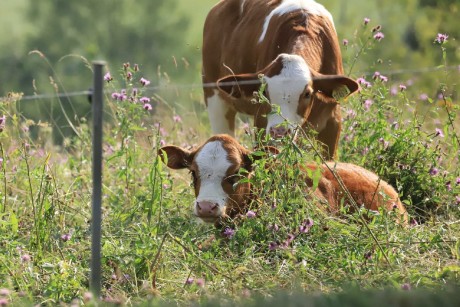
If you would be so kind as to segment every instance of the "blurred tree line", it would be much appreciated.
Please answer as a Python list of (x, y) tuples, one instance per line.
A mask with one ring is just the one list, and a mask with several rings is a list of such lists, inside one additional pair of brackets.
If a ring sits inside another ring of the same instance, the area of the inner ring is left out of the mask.
[[(87, 60), (102, 59), (107, 61), (113, 76), (124, 62), (138, 63), (145, 74), (156, 84), (163, 78), (171, 78), (173, 82), (200, 83), (200, 53), (201, 29), (207, 12), (218, 0), (82, 0), (78, 1), (62, 0), (35, 1), (29, 0), (3, 0), (0, 4), (0, 24), (5, 34), (0, 37), (0, 96), (6, 95), (9, 91), (22, 92), (26, 94), (86, 90), (92, 85), (91, 73)], [(442, 64), (442, 52), (432, 44), (438, 32), (450, 35), (447, 47), (447, 65), (460, 65), (460, 45), (458, 41), (460, 30), (458, 24), (460, 0), (376, 0), (372, 1), (350, 0), (346, 1), (320, 0), (325, 7), (329, 9), (334, 17), (340, 40), (345, 39), (352, 41), (357, 30), (362, 24), (364, 16), (370, 18), (369, 29), (380, 24), (385, 37), (374, 49), (366, 51), (359, 59), (352, 73), (356, 77), (365, 72), (432, 67)], [(60, 109), (51, 102), (33, 101), (21, 103), (21, 110), (36, 120), (50, 118), (65, 126)], [(439, 73), (408, 74), (395, 77), (403, 79), (416, 78), (427, 92), (435, 92), (439, 82)], [(83, 117), (90, 109), (85, 97), (72, 98), (72, 106), (65, 105)], [(354, 55), (354, 50), (344, 50), (344, 59), (347, 64)]]

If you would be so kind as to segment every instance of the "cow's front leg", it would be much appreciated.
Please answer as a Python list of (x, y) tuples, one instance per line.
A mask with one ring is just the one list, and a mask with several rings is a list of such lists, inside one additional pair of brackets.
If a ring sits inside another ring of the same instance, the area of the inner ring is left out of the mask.
[(207, 109), (211, 127), (213, 134), (226, 134), (234, 136), (236, 111), (232, 108), (231, 103), (227, 101), (219, 95), (219, 91), (215, 90), (213, 95), (206, 98)]

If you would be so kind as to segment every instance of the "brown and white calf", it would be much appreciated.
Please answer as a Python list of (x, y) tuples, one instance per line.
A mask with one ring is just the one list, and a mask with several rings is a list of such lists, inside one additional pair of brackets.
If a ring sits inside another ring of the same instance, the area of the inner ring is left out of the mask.
[[(246, 182), (238, 183), (240, 176), (239, 172), (241, 168), (251, 171), (253, 161), (250, 152), (236, 141), (233, 137), (226, 135), (217, 135), (212, 137), (196, 150), (189, 151), (176, 146), (166, 146), (160, 149), (159, 154), (171, 169), (179, 169), (188, 168), (192, 175), (196, 199), (193, 206), (194, 214), (206, 222), (218, 222), (221, 217), (233, 217), (248, 210), (249, 202), (253, 197), (250, 184)], [(388, 183), (379, 179), (377, 175), (359, 166), (346, 163), (330, 162), (325, 165), (319, 166), (313, 163), (302, 166), (305, 176), (301, 180), (305, 180), (307, 188), (311, 188), (313, 184), (307, 173), (306, 168), (314, 170), (321, 167), (321, 176), (317, 187), (313, 192), (313, 196), (319, 201), (327, 204), (328, 210), (333, 213), (338, 213), (341, 205), (349, 206), (350, 202), (344, 193), (338, 181), (330, 169), (333, 169), (357, 204), (371, 210), (379, 210), (382, 206), (387, 210), (396, 210), (399, 216), (398, 220), (403, 224), (407, 223), (407, 214), (406, 210), (400, 201), (397, 193)], [(352, 207), (348, 207), (349, 211), (353, 211)]]
[[(213, 134), (222, 133), (234, 135), (236, 113), (245, 113), (254, 117), (254, 125), (275, 137), (284, 135), (295, 126), (299, 125), (305, 128), (313, 128), (318, 132), (317, 139), (324, 144), (326, 158), (333, 158), (336, 154), (341, 126), (341, 114), (338, 100), (358, 90), (359, 86), (355, 81), (343, 75), (342, 59), (337, 36), (331, 14), (321, 5), (312, 0), (222, 0), (212, 8), (207, 17), (204, 26), (202, 56), (203, 63), (202, 76), (206, 104)], [(271, 114), (271, 105), (250, 103), (254, 92), (259, 89), (261, 82), (259, 78), (260, 73), (267, 85), (265, 94), (271, 103), (278, 106), (281, 114)], [(286, 119), (289, 125), (283, 124)]]

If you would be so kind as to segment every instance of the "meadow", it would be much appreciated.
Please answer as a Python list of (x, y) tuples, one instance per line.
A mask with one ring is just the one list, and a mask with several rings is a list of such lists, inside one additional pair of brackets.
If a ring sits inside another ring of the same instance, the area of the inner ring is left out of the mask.
[[(449, 40), (434, 36), (432, 47), (444, 60), (439, 62), (437, 96), (428, 95), (410, 81), (389, 77), (375, 71), (368, 75), (360, 74), (361, 91), (343, 102), (343, 126), (339, 156), (340, 161), (352, 162), (372, 170), (397, 189), (410, 214), (410, 225), (406, 227), (396, 224), (391, 213), (378, 212), (365, 224), (362, 220), (363, 210), (347, 216), (333, 216), (319, 209), (298, 180), (298, 170), (288, 166), (309, 161), (322, 162), (312, 137), (305, 134), (303, 141), (284, 140), (277, 145), (284, 150), (278, 161), (286, 167), (267, 170), (265, 158), (256, 162), (253, 184), (259, 200), (251, 205), (251, 214), (240, 217), (222, 229), (198, 222), (191, 213), (193, 198), (190, 175), (186, 171), (170, 172), (158, 157), (157, 150), (166, 143), (193, 149), (211, 135), (206, 112), (197, 88), (190, 89), (169, 84), (152, 88), (146, 75), (133, 63), (107, 70), (106, 81), (103, 183), (102, 295), (100, 303), (89, 290), (91, 202), (91, 116), (78, 118), (74, 136), (67, 136), (59, 147), (50, 141), (54, 123), (32, 121), (20, 111), (21, 94), (13, 93), (1, 98), (0, 115), (0, 217), (0, 305), (183, 305), (252, 305), (288, 303), (293, 305), (332, 306), (346, 302), (353, 306), (382, 305), (416, 302), (427, 305), (435, 302), (456, 305), (460, 278), (460, 175), (459, 106), (453, 94), (458, 87), (459, 71), (448, 69), (446, 50)], [(372, 26), (363, 24), (343, 47), (346, 71), (354, 75), (353, 67), (365, 51), (379, 47)], [(240, 117), (237, 138), (251, 149), (259, 137), (246, 117)], [(188, 97), (192, 102), (185, 105), (180, 103)], [(353, 299), (347, 297), (347, 292), (356, 293)]]

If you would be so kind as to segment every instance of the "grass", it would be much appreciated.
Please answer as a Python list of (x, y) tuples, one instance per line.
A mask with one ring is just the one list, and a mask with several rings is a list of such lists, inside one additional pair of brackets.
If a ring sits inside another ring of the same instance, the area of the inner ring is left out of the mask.
[[(208, 125), (196, 125), (207, 120), (204, 107), (195, 100), (188, 111), (156, 95), (149, 97), (154, 110), (146, 111), (141, 103), (130, 103), (129, 98), (140, 100), (144, 91), (139, 81), (142, 72), (131, 71), (134, 75), (127, 87), (127, 100), (119, 101), (107, 96), (104, 148), (103, 190), (102, 301), (107, 304), (150, 305), (184, 304), (188, 305), (239, 304), (277, 304), (281, 301), (294, 305), (309, 302), (314, 306), (334, 305), (338, 302), (361, 302), (363, 307), (373, 303), (441, 300), (445, 293), (446, 304), (459, 299), (454, 289), (460, 282), (460, 226), (458, 168), (459, 147), (456, 120), (458, 106), (448, 96), (441, 106), (427, 102), (423, 107), (430, 116), (421, 116), (419, 112), (406, 112), (409, 108), (417, 110), (416, 101), (421, 89), (410, 88), (392, 95), (390, 84), (377, 80), (348, 100), (344, 107), (344, 125), (340, 148), (340, 159), (365, 166), (394, 184), (408, 208), (413, 222), (404, 229), (386, 214), (376, 215), (367, 227), (355, 221), (356, 216), (342, 217), (325, 215), (298, 182), (296, 170), (287, 166), (312, 160), (319, 161), (310, 144), (285, 142), (281, 169), (263, 167), (268, 160), (260, 159), (253, 178), (259, 200), (250, 208), (258, 214), (256, 218), (242, 217), (229, 226), (236, 231), (231, 239), (222, 235), (222, 229), (196, 222), (191, 216), (192, 193), (187, 172), (168, 172), (157, 155), (157, 149), (165, 142), (191, 148), (207, 139), (210, 133)], [(12, 305), (31, 304), (98, 304), (88, 291), (89, 281), (91, 206), (91, 134), (87, 118), (77, 127), (79, 136), (68, 138), (60, 148), (46, 141), (51, 126), (27, 120), (15, 107), (21, 95), (2, 98), (1, 113), (5, 116), (0, 135), (1, 168), (0, 173), (0, 245), (0, 299)], [(240, 128), (237, 137), (249, 147), (253, 143), (254, 136)], [(313, 220), (313, 225), (307, 233), (299, 232), (299, 226), (307, 219)], [(121, 92), (115, 80), (107, 85), (111, 91)], [(38, 137), (31, 138), (30, 128), (39, 128)], [(443, 81), (446, 95), (452, 84)], [(126, 78), (127, 68), (121, 77)]]

